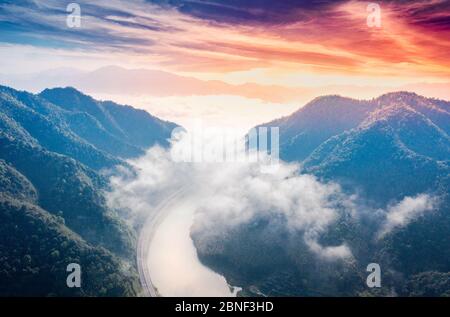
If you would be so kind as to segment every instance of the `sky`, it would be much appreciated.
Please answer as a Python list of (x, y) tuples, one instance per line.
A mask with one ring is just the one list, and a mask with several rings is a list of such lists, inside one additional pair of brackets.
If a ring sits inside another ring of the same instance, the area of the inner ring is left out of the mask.
[[(300, 87), (311, 89), (334, 86), (352, 87), (350, 96), (372, 98), (375, 93), (372, 87), (400, 87), (419, 84), (449, 84), (450, 77), (450, 1), (438, 0), (379, 1), (305, 0), (290, 1), (246, 0), (182, 0), (129, 1), (107, 0), (92, 1), (30, 0), (0, 1), (0, 74), (3, 78), (14, 75), (60, 69), (93, 71), (99, 68), (112, 65), (130, 69), (144, 69), (157, 70), (208, 81), (214, 80), (234, 85), (257, 84), (266, 87), (265, 97), (270, 93), (270, 86), (285, 88)], [(69, 27), (67, 7), (72, 1), (79, 5), (81, 16), (79, 27)], [(450, 98), (450, 93), (443, 93), (450, 86), (428, 86), (426, 91), (432, 96)], [(314, 91), (313, 95), (337, 90), (321, 89)], [(138, 104), (145, 108), (143, 101)]]

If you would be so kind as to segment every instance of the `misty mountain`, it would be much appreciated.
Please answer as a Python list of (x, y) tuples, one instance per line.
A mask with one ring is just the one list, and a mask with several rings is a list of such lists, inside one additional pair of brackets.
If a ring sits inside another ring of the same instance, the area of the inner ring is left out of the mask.
[[(290, 116), (261, 125), (267, 127), (276, 126), (280, 127), (280, 153), (282, 159), (301, 164), (301, 173), (313, 174), (323, 182), (338, 184), (349, 197), (355, 197), (352, 207), (357, 216), (350, 216), (342, 207), (339, 218), (329, 231), (321, 235), (319, 240), (326, 245), (346, 244), (354, 254), (351, 260), (330, 262), (319, 259), (306, 247), (301, 234), (288, 230), (281, 219), (256, 218), (235, 228), (225, 237), (205, 243), (199, 235), (192, 236), (201, 261), (225, 276), (232, 285), (242, 286), (245, 294), (324, 296), (448, 296), (450, 292), (450, 250), (450, 191), (450, 102), (426, 98), (413, 93), (399, 92), (386, 94), (372, 100), (362, 101), (336, 96), (318, 97)], [(394, 210), (405, 197), (416, 197), (423, 192), (437, 199), (433, 211), (410, 220), (408, 225), (397, 227), (380, 237), (377, 233), (387, 210)], [(373, 262), (381, 264), (383, 286), (379, 289), (367, 289), (365, 282), (367, 264)]]
[(89, 93), (135, 95), (146, 95), (159, 97), (174, 96), (207, 95), (235, 95), (250, 98), (260, 98), (273, 102), (285, 102), (297, 98), (308, 98), (313, 96), (314, 92), (307, 88), (301, 87), (292, 88), (272, 85), (268, 86), (251, 83), (239, 84), (231, 84), (217, 80), (203, 80), (187, 76), (183, 76), (170, 72), (151, 69), (127, 69), (116, 66), (107, 66), (91, 71), (82, 71), (70, 68), (59, 68), (31, 74), (4, 75), (0, 74), (0, 83), (6, 85), (32, 91), (39, 91), (49, 87), (70, 86)]
[(159, 119), (142, 110), (136, 109), (130, 106), (120, 105), (110, 101), (98, 101), (89, 96), (83, 94), (73, 88), (55, 88), (53, 89), (46, 89), (39, 94), (39, 96), (55, 104), (69, 112), (66, 116), (67, 125), (80, 136), (98, 148), (103, 150), (108, 153), (116, 156), (129, 157), (143, 154), (144, 150), (151, 146), (158, 144), (164, 147), (168, 145), (168, 140), (172, 131), (176, 126), (175, 124), (165, 121)]
[(405, 196), (409, 196), (440, 187), (440, 180), (450, 173), (450, 138), (448, 133), (450, 125), (450, 105), (440, 104), (428, 99), (410, 93), (392, 93), (371, 101), (375, 108), (357, 127), (336, 135), (321, 144), (302, 162), (306, 172), (315, 174), (328, 180), (332, 180), (348, 186), (358, 186), (366, 196), (382, 204)]
[(262, 125), (269, 127), (279, 127), (280, 131), (280, 156), (284, 161), (302, 160), (312, 153), (319, 145), (331, 137), (358, 126), (364, 119), (375, 107), (372, 103), (365, 101), (360, 101), (338, 96), (326, 96), (316, 98), (291, 115)]
[[(102, 171), (126, 163), (123, 159), (143, 154), (146, 148), (156, 144), (167, 147), (171, 131), (175, 124), (159, 120), (143, 111), (109, 102), (97, 101), (72, 88), (46, 90), (39, 95), (19, 91), (6, 87), (0, 87), (0, 214), (2, 230), (0, 260), (2, 264), (0, 272), (0, 293), (4, 295), (127, 296), (136, 295), (140, 289), (134, 261), (136, 234), (116, 213), (108, 208), (103, 192), (108, 189), (108, 182)], [(66, 267), (71, 262), (80, 263), (87, 283), (82, 289), (70, 289), (65, 286)], [(4, 285), (15, 285), (11, 289)]]
[(51, 69), (35, 73), (21, 74), (0, 74), (0, 84), (29, 91), (37, 92), (50, 87), (72, 86), (86, 93), (136, 96), (140, 95), (160, 97), (175, 96), (186, 96), (197, 95), (201, 96), (214, 95), (231, 95), (259, 99), (269, 102), (279, 103), (296, 102), (304, 103), (317, 96), (337, 94), (352, 96), (356, 98), (367, 98), (367, 96), (378, 96), (385, 93), (401, 90), (414, 91), (420, 94), (438, 98), (449, 99), (450, 83), (421, 83), (406, 85), (400, 87), (341, 84), (337, 85), (325, 85), (316, 87), (299, 85), (295, 87), (279, 85), (269, 85), (253, 83), (232, 84), (224, 81), (216, 80), (204, 80), (170, 72), (152, 69), (128, 69), (116, 66), (106, 66), (90, 71), (84, 71), (74, 68), (63, 67)]
[[(280, 158), (286, 161), (301, 162), (304, 172), (314, 174), (327, 181), (335, 181), (351, 189), (361, 191), (369, 198), (383, 205), (388, 202), (409, 195), (413, 195), (440, 186), (440, 181), (449, 171), (450, 147), (450, 102), (426, 98), (413, 93), (399, 92), (386, 94), (372, 100), (362, 101), (336, 96), (318, 97), (291, 115), (262, 125), (269, 127), (275, 126), (280, 128)], [(387, 189), (385, 184), (391, 184)]]

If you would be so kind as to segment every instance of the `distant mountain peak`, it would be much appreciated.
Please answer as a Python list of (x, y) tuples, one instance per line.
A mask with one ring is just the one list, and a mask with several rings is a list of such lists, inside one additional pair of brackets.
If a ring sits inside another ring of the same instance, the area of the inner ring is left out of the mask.
[(396, 91), (392, 92), (386, 93), (378, 97), (377, 99), (394, 98), (426, 98), (422, 96), (421, 96), (414, 92), (406, 91)]
[(52, 94), (57, 93), (61, 93), (68, 94), (77, 95), (90, 98), (93, 99), (93, 98), (83, 93), (77, 89), (71, 86), (65, 86), (67, 87), (62, 87), (48, 88), (43, 90), (40, 94), (41, 95), (46, 95), (52, 93)]
[(406, 105), (408, 105), (426, 102), (426, 98), (416, 94), (416, 93), (404, 91), (399, 91), (397, 92), (391, 92), (380, 96), (373, 101), (380, 107), (391, 106), (396, 105), (394, 106), (400, 107)]
[(385, 105), (374, 110), (360, 125), (361, 128), (365, 128), (377, 122), (387, 122), (408, 120), (412, 120), (427, 119), (424, 115), (407, 104), (403, 102), (397, 101), (390, 104)]
[(333, 137), (356, 128), (363, 130), (375, 124), (390, 126), (394, 129), (399, 128), (404, 125), (411, 127), (422, 125), (432, 127), (441, 130), (444, 134), (450, 135), (450, 103), (442, 100), (426, 98), (415, 93), (406, 91), (399, 91), (385, 94), (370, 100), (359, 100), (337, 95), (329, 95), (317, 97), (290, 115), (265, 124), (269, 126), (278, 126), (280, 130), (280, 155), (282, 159), (289, 161), (303, 161), (322, 143)]
[(306, 104), (305, 107), (310, 106), (312, 106), (322, 104), (326, 104), (332, 106), (338, 104), (340, 104), (346, 102), (358, 102), (358, 100), (353, 98), (343, 96), (336, 94), (332, 94), (334, 95), (329, 95), (319, 96), (315, 98)]
[(445, 113), (450, 116), (450, 103), (440, 100), (431, 98), (427, 98), (423, 96), (417, 94), (413, 92), (402, 91), (385, 94), (375, 99), (378, 107), (390, 107), (395, 106), (398, 108), (404, 108), (405, 110), (409, 110), (413, 109), (421, 113), (432, 111), (436, 111), (441, 113)]

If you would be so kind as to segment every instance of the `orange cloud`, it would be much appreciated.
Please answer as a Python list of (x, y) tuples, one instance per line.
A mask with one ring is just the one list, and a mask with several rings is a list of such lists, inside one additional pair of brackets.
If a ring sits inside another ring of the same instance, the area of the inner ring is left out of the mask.
[[(450, 20), (445, 2), (440, 0), (399, 2), (395, 1), (380, 1), (382, 28), (369, 28), (366, 23), (368, 2), (354, 1), (313, 1), (295, 9), (283, 8), (278, 12), (269, 12), (269, 8), (251, 7), (238, 8), (237, 3), (224, 5), (214, 2), (201, 4), (213, 6), (214, 10), (205, 14), (190, 14), (177, 7), (159, 6), (145, 2), (127, 2), (99, 0), (91, 11), (84, 10), (82, 29), (72, 32), (60, 28), (51, 32), (45, 31), (55, 25), (63, 24), (64, 17), (50, 13), (42, 13), (13, 6), (8, 10), (16, 14), (10, 23), (20, 24), (21, 20), (36, 21), (47, 28), (29, 33), (41, 40), (63, 41), (81, 47), (79, 54), (83, 58), (92, 52), (109, 60), (108, 64), (122, 65), (126, 67), (155, 68), (179, 72), (188, 72), (192, 75), (206, 73), (215, 74), (219, 80), (223, 74), (245, 70), (249, 74), (256, 69), (264, 69), (287, 74), (308, 74), (312, 80), (324, 75), (341, 76), (343, 81), (354, 76), (380, 78), (384, 81), (388, 78), (420, 78), (428, 82), (441, 81), (449, 77), (450, 69)], [(233, 16), (224, 16), (223, 12), (234, 12)], [(53, 2), (51, 9), (57, 8), (57, 2)]]

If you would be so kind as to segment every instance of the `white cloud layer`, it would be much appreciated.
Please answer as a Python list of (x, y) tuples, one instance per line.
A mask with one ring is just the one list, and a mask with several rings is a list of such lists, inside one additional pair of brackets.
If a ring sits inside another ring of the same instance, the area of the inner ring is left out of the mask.
[[(289, 230), (304, 232), (304, 241), (312, 251), (325, 258), (345, 258), (352, 254), (346, 245), (327, 247), (321, 246), (318, 241), (319, 236), (339, 218), (339, 210), (352, 211), (353, 206), (352, 199), (341, 193), (338, 185), (321, 183), (312, 175), (298, 175), (298, 165), (281, 163), (276, 173), (262, 173), (260, 164), (247, 162), (207, 163), (181, 163), (173, 162), (168, 151), (156, 147), (149, 150), (146, 155), (131, 162), (137, 172), (136, 177), (115, 176), (110, 179), (114, 190), (107, 196), (111, 206), (132, 209), (127, 216), (133, 223), (138, 223), (157, 205), (181, 189), (187, 190), (195, 207), (195, 219), (192, 230), (204, 231), (212, 238), (238, 225), (246, 223), (257, 217), (284, 217)], [(182, 140), (174, 146), (190, 145)]]
[(404, 227), (419, 217), (423, 215), (427, 212), (431, 211), (435, 208), (436, 204), (436, 199), (429, 195), (425, 194), (421, 194), (414, 197), (406, 197), (401, 201), (397, 204), (388, 207), (385, 220), (377, 236), (380, 238), (391, 232), (396, 228)]
[[(146, 217), (162, 204), (170, 204), (169, 210), (179, 210), (179, 206), (189, 206), (188, 210), (184, 207), (184, 216), (171, 217), (159, 228), (169, 228), (164, 232), (159, 232), (156, 236), (166, 237), (151, 252), (151, 264), (153, 268), (158, 267), (160, 271), (155, 279), (167, 282), (164, 286), (160, 286), (167, 294), (194, 293), (208, 296), (204, 292), (211, 289), (211, 284), (216, 285), (217, 294), (224, 294), (223, 278), (213, 274), (199, 264), (188, 232), (195, 235), (198, 242), (202, 244), (222, 240), (238, 226), (249, 224), (258, 219), (282, 219), (289, 231), (300, 235), (311, 252), (321, 260), (333, 261), (353, 258), (349, 245), (345, 242), (339, 245), (322, 245), (319, 238), (329, 230), (343, 213), (348, 213), (357, 220), (363, 210), (357, 211), (356, 197), (345, 195), (339, 186), (333, 183), (323, 184), (311, 175), (300, 174), (297, 165), (280, 162), (276, 173), (263, 173), (259, 163), (243, 162), (213, 163), (183, 163), (172, 161), (171, 151), (154, 146), (144, 156), (129, 162), (134, 168), (134, 172), (123, 170), (120, 175), (111, 177), (112, 190), (107, 196), (110, 206), (127, 211), (126, 217), (136, 227), (144, 223)], [(429, 195), (421, 194), (414, 197), (406, 197), (397, 204), (389, 206), (379, 213), (384, 219), (379, 226), (375, 220), (371, 229), (380, 238), (391, 232), (396, 228), (405, 226), (435, 207), (436, 199)], [(179, 149), (190, 145), (185, 136), (172, 141), (172, 149)], [(187, 225), (183, 222), (186, 230), (174, 229), (183, 217), (191, 219)], [(173, 264), (182, 263), (182, 274), (174, 272)], [(173, 253), (166, 249), (176, 250), (178, 244), (189, 245), (191, 249), (184, 247)], [(189, 288), (193, 284), (197, 285), (195, 289)], [(187, 260), (186, 255), (191, 255), (191, 259)]]

